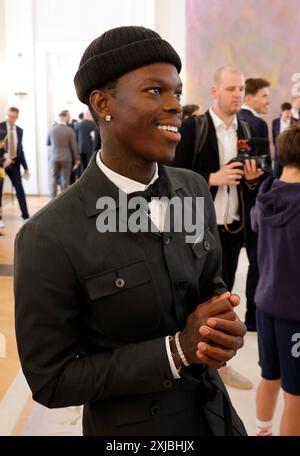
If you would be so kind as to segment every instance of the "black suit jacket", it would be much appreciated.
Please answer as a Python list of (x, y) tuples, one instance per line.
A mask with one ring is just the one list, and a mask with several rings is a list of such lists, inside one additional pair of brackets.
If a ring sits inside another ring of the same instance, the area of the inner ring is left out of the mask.
[[(17, 137), (18, 141), (17, 148), (17, 152), (16, 165), (20, 166), (21, 164), (25, 171), (26, 170), (28, 169), (27, 163), (26, 161), (22, 143), (23, 134), (23, 130), (18, 126), (16, 126)], [(6, 122), (1, 122), (0, 125), (0, 143), (2, 142), (7, 134), (7, 127)], [(7, 152), (7, 142), (6, 145), (1, 149), (0, 150), (0, 159), (3, 158), (4, 153)]]
[[(240, 118), (244, 120), (249, 124), (252, 129), (254, 133), (253, 136), (269, 139), (268, 126), (264, 119), (261, 118), (254, 115), (250, 110), (246, 109), (240, 109), (239, 114)], [(263, 154), (271, 156), (270, 155), (270, 146), (261, 147), (259, 151), (258, 149), (258, 154)]]
[(104, 210), (96, 206), (98, 197), (109, 197), (117, 204), (111, 213), (123, 216), (118, 190), (97, 167), (94, 155), (83, 177), (27, 222), (17, 235), (15, 249), (16, 334), (22, 367), (33, 394), (33, 398), (47, 407), (61, 407), (84, 404), (83, 430), (85, 435), (186, 435), (200, 432), (195, 417), (201, 408), (214, 435), (225, 435), (224, 415), (231, 408), (234, 434), (244, 434), (245, 430), (230, 403), (225, 389), (215, 369), (196, 366), (181, 369), (181, 380), (174, 380), (165, 348), (165, 337), (182, 328), (189, 313), (201, 302), (225, 290), (220, 271), (220, 248), (212, 200), (206, 183), (195, 173), (166, 167), (165, 171), (171, 183), (173, 193), (181, 198), (185, 196), (205, 196), (205, 232), (203, 240), (193, 245), (184, 242), (184, 233), (139, 233), (97, 232), (96, 224)]
[[(279, 136), (280, 132), (280, 122), (281, 118), (280, 117), (275, 119), (272, 122), (272, 136), (273, 142), (275, 149), (275, 153), (276, 157), (278, 155), (277, 150), (277, 137)], [(297, 120), (293, 118), (291, 118), (291, 125), (297, 123)]]
[(277, 148), (277, 140), (276, 142), (278, 135), (279, 137), (280, 131), (280, 117), (275, 119), (272, 122), (272, 137), (275, 150), (275, 157), (279, 156), (278, 155)]
[[(208, 124), (208, 129), (207, 136), (201, 151), (198, 155), (198, 158), (192, 171), (199, 173), (207, 182), (211, 173), (216, 172), (220, 169), (219, 155), (217, 138), (215, 128), (211, 117), (208, 110), (205, 114), (207, 116)], [(172, 164), (174, 166), (192, 169), (192, 160), (194, 152), (195, 136), (195, 121), (193, 118), (189, 118), (182, 123), (180, 133), (181, 131), (181, 140), (177, 146), (176, 151), (175, 158)], [(255, 199), (257, 192), (250, 189), (242, 182), (245, 198), (250, 205), (254, 204)], [(239, 139), (244, 139), (245, 135), (240, 122), (238, 118), (238, 128), (237, 135)], [(211, 186), (210, 189), (213, 199), (215, 198), (218, 188), (217, 186)]]
[(94, 121), (85, 119), (81, 122), (76, 122), (75, 127), (76, 138), (79, 148), (80, 154), (84, 154), (88, 156), (89, 160), (94, 150), (94, 140), (91, 135), (93, 131), (96, 136), (96, 125)]
[(272, 122), (272, 137), (274, 146), (276, 146), (276, 139), (280, 133), (280, 119), (281, 119), (280, 117), (275, 119)]

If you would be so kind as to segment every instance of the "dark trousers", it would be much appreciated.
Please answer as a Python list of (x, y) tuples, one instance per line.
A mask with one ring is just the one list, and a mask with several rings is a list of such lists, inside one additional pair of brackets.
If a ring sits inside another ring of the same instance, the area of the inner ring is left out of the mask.
[(88, 163), (88, 155), (86, 154), (80, 154), (80, 158), (81, 164), (80, 162), (81, 171), (81, 175), (84, 172), (87, 167)]
[(258, 237), (257, 234), (248, 228), (246, 231), (245, 239), (246, 243), (246, 250), (249, 262), (249, 265), (246, 282), (246, 310), (245, 323), (249, 331), (250, 330), (256, 330), (256, 313), (255, 292), (258, 284), (259, 278), (259, 273), (257, 259), (257, 241)]
[[(223, 225), (218, 225), (218, 227), (222, 249), (222, 276), (224, 281), (227, 286), (227, 290), (231, 292), (234, 284), (235, 276), (238, 264), (238, 260), (241, 248), (243, 247), (244, 241), (244, 234), (243, 230), (236, 234), (232, 234), (227, 231)], [(235, 230), (240, 224), (240, 222), (234, 222), (228, 226), (230, 230)]]
[(2, 201), (3, 187), (4, 179), (0, 177), (0, 214), (1, 216)]
[[(259, 274), (257, 262), (257, 234), (251, 230), (246, 220), (247, 227), (246, 232), (246, 237), (243, 229), (241, 232), (234, 234), (228, 233), (223, 225), (218, 225), (219, 232), (222, 249), (222, 276), (229, 292), (231, 292), (234, 284), (240, 251), (246, 240), (246, 250), (249, 262), (249, 265), (246, 282), (246, 308), (245, 323), (249, 331), (250, 330), (256, 330), (256, 314), (255, 293), (259, 278)], [(240, 222), (234, 222), (228, 226), (230, 230), (235, 230), (240, 224)]]
[(80, 156), (80, 166), (77, 168), (76, 173), (76, 177), (79, 178), (80, 178), (82, 174), (83, 174), (87, 167), (91, 158), (92, 154), (85, 153), (81, 153)]
[(19, 166), (16, 164), (10, 166), (5, 169), (6, 174), (8, 175), (15, 189), (23, 220), (29, 218), (29, 216), (24, 190), (23, 188), (21, 175)]

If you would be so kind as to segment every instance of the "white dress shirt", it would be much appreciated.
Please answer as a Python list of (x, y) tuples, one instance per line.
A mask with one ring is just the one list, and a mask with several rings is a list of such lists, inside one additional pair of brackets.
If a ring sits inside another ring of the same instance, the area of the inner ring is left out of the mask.
[[(156, 181), (159, 176), (158, 173), (158, 165), (156, 164), (155, 172), (150, 182), (146, 185), (119, 174), (107, 167), (102, 161), (100, 155), (101, 151), (98, 151), (96, 158), (96, 162), (100, 169), (111, 182), (126, 194), (138, 191), (145, 191), (149, 185)], [(167, 202), (154, 198), (148, 205), (150, 212), (149, 216), (151, 220), (162, 233), (165, 221), (167, 206)], [(168, 335), (165, 340), (167, 354), (173, 376), (175, 379), (180, 377), (171, 354), (169, 339)]]
[(280, 121), (280, 133), (281, 133), (290, 127), (291, 123), (291, 119), (286, 120), (286, 122), (281, 116)]
[(300, 118), (299, 114), (300, 110), (295, 108), (293, 108), (292, 111), (292, 117), (295, 119), (300, 120)]
[[(238, 152), (237, 145), (237, 127), (238, 129), (237, 117), (235, 116), (232, 123), (228, 128), (221, 118), (216, 115), (216, 114), (211, 107), (209, 110), (216, 132), (218, 145), (220, 168), (227, 164), (232, 158), (236, 157)], [(230, 186), (224, 185), (222, 186), (218, 186), (218, 188), (214, 202), (216, 214), (217, 222), (218, 225), (230, 224), (232, 222), (240, 219), (239, 210), (238, 194), (236, 186)], [(227, 213), (227, 217), (225, 221), (226, 211)]]

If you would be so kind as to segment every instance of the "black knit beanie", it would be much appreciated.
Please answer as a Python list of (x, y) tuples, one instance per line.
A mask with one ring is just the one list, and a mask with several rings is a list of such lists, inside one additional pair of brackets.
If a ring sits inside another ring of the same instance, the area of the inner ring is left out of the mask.
[(91, 42), (85, 51), (81, 59), (78, 70), (75, 76), (74, 81), (76, 92), (78, 97), (81, 102), (87, 104), (91, 92), (126, 73), (142, 66), (157, 62), (165, 62), (173, 64), (179, 73), (181, 69), (181, 61), (179, 56), (169, 43), (161, 38), (159, 34), (152, 30), (143, 27), (135, 26), (124, 26), (109, 30)]

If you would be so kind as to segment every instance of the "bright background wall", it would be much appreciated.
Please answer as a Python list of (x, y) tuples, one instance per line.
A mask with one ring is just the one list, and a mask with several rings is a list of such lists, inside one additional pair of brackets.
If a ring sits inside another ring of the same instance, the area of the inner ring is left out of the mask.
[(208, 90), (210, 86), (215, 69), (223, 65), (232, 65), (241, 69), (247, 77), (261, 77), (270, 81), (272, 101), (270, 111), (267, 121), (279, 116), (281, 103), (285, 101), (291, 101), (292, 75), (300, 72), (299, 48), (300, 42), (300, 0), (258, 0), (186, 0), (186, 87), (187, 97), (191, 103), (194, 100), (200, 102), (206, 107), (210, 106), (211, 98)]
[[(84, 108), (77, 100), (73, 84), (73, 78), (83, 51), (91, 40), (110, 28), (122, 25), (143, 25), (154, 29), (173, 45), (183, 60), (183, 70), (181, 74), (184, 84), (184, 95), (183, 102), (198, 103), (207, 108), (211, 102), (209, 91), (214, 70), (225, 63), (240, 67), (247, 77), (266, 77), (272, 84), (272, 107), (268, 120), (278, 115), (280, 102), (290, 100), (292, 86), (291, 75), (300, 72), (299, 53), (300, 8), (297, 0), (213, 0), (0, 0), (0, 120), (4, 119), (8, 105), (17, 105), (20, 109), (19, 125), (24, 129), (24, 147), (32, 178), (24, 184), (27, 193), (49, 194), (48, 149), (46, 145), (47, 131), (61, 109), (69, 109), (75, 119)], [(26, 96), (16, 96), (14, 92), (27, 92)]]
[[(185, 11), (185, 0), (4, 0), (0, 0), (0, 72), (1, 76), (0, 93), (0, 120), (5, 119), (7, 107), (13, 104), (21, 109), (18, 123), (24, 130), (24, 148), (31, 175), (30, 181), (24, 181), (25, 192), (32, 194), (49, 194), (49, 175), (48, 152), (46, 141), (48, 129), (61, 109), (68, 109), (74, 119), (86, 108), (77, 99), (74, 88), (73, 79), (83, 51), (92, 40), (109, 28), (125, 25), (142, 25), (156, 30), (175, 47), (180, 54), (184, 55)], [(15, 95), (15, 92), (26, 92), (26, 96)], [(11, 190), (7, 179), (5, 190)]]

